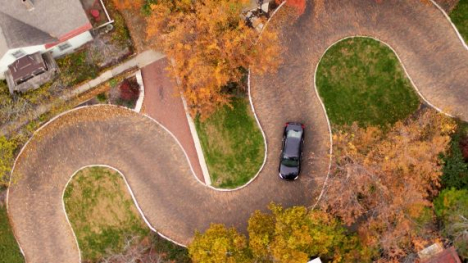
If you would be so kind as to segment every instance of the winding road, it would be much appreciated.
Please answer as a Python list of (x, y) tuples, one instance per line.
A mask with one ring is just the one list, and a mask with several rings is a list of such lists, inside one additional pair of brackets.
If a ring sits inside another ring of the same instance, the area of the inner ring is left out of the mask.
[[(195, 178), (185, 155), (175, 138), (163, 127), (148, 117), (122, 108), (107, 106), (90, 107), (74, 110), (55, 119), (40, 129), (22, 151), (15, 164), (7, 201), (14, 232), (28, 262), (79, 262), (80, 255), (74, 234), (65, 213), (62, 198), (65, 187), (73, 174), (82, 167), (95, 164), (108, 165), (117, 169), (124, 175), (138, 205), (150, 225), (160, 233), (181, 244), (189, 243), (195, 230), (205, 231), (211, 222), (234, 226), (245, 232), (247, 219), (255, 209), (265, 210), (271, 201), (286, 205), (311, 205), (320, 192), (328, 172), (330, 137), (326, 114), (314, 88), (314, 73), (321, 57), (330, 46), (341, 39), (352, 36), (370, 36), (385, 42), (395, 50), (413, 83), (423, 97), (440, 109), (468, 121), (468, 53), (451, 24), (440, 10), (432, 4), (425, 4), (418, 0), (389, 0), (381, 1), (359, 0), (326, 1), (323, 10), (315, 10), (310, 0), (305, 13), (293, 24), (281, 27), (281, 38), (286, 50), (283, 64), (277, 73), (264, 76), (251, 76), (251, 99), (265, 135), (268, 147), (266, 162), (259, 176), (246, 187), (235, 191), (218, 191), (200, 184)], [(305, 153), (307, 153), (303, 175), (296, 182), (285, 182), (277, 178), (277, 169), (282, 127), (288, 120), (303, 121), (307, 127)], [(275, 27), (286, 9), (281, 9), (269, 26)]]

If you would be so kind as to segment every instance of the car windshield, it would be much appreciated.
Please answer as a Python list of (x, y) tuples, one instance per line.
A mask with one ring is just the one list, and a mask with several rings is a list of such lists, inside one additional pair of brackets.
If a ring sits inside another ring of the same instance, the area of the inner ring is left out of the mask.
[(287, 137), (290, 138), (295, 138), (300, 139), (302, 136), (302, 131), (290, 130), (287, 133)]
[(289, 167), (298, 167), (299, 165), (299, 159), (296, 157), (291, 157), (283, 156), (283, 158), (281, 160), (281, 164), (286, 166)]

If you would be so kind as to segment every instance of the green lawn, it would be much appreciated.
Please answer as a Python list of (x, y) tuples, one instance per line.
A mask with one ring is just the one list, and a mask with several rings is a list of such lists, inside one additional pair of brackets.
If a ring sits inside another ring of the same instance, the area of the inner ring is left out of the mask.
[(452, 21), (456, 26), (458, 30), (465, 40), (465, 42), (468, 42), (468, 0), (460, 0), (456, 7), (454, 9), (450, 14), (450, 17)]
[(11, 263), (24, 262), (24, 260), (17, 243), (12, 233), (7, 214), (5, 205), (0, 204), (0, 263)]
[[(96, 262), (113, 254), (125, 253), (124, 248), (125, 243), (133, 237), (132, 247), (138, 246), (147, 249), (156, 247), (155, 251), (166, 254), (167, 259), (170, 257), (183, 259), (188, 258), (187, 251), (151, 233), (138, 212), (123, 180), (117, 172), (106, 168), (98, 167), (91, 167), (78, 172), (69, 184), (65, 192), (64, 199), (66, 210), (76, 235), (84, 261)], [(159, 249), (162, 245), (167, 251)]]
[(342, 41), (330, 48), (324, 56), (318, 68), (317, 77), (317, 86), (326, 108), (328, 116), (333, 124), (340, 125), (356, 123), (362, 126), (372, 125), (377, 126), (385, 126), (407, 117), (417, 109), (420, 104), (419, 98), (406, 76), (395, 55), (389, 48), (377, 41), (367, 38), (350, 38)]
[(233, 108), (225, 107), (219, 110), (203, 122), (196, 120), (196, 125), (208, 168), (212, 181), (213, 186), (224, 188), (234, 188), (245, 184), (257, 173), (264, 159), (264, 144), (262, 135), (255, 120), (251, 111), (248, 99), (244, 98), (234, 98), (232, 104)]
[(87, 50), (81, 50), (76, 52), (66, 55), (56, 60), (57, 64), (60, 69), (60, 77), (63, 82), (68, 86), (73, 86), (78, 84), (95, 78), (98, 76), (99, 72), (97, 65), (90, 63), (87, 59)]

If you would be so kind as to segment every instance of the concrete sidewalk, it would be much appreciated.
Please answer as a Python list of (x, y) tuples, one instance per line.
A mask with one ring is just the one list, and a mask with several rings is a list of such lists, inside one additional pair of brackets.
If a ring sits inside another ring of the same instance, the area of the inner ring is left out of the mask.
[[(151, 50), (147, 50), (116, 66), (104, 72), (94, 79), (82, 84), (56, 99), (52, 103), (38, 106), (32, 114), (32, 119), (36, 119), (43, 114), (47, 113), (55, 106), (59, 105), (72, 99), (79, 95), (84, 93), (109, 80), (114, 77), (119, 75), (128, 70), (134, 68), (142, 68), (165, 57), (164, 54)], [(29, 122), (31, 118), (6, 124), (0, 127), (0, 136), (5, 135), (12, 131), (15, 131)]]

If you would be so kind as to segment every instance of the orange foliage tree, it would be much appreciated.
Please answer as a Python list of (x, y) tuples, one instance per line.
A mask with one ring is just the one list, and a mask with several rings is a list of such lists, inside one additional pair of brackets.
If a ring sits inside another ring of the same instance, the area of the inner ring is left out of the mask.
[(128, 9), (140, 9), (143, 5), (143, 1), (145, 0), (112, 0), (117, 9), (121, 10)]
[(425, 242), (435, 238), (430, 226), (433, 222), (433, 216), (430, 199), (437, 193), (441, 171), (441, 167), (439, 163), (439, 154), (447, 149), (450, 139), (449, 135), (454, 131), (456, 125), (452, 120), (428, 110), (422, 112), (415, 118), (404, 123), (399, 121), (393, 128), (386, 132), (374, 127), (360, 128), (356, 125), (349, 127), (344, 131), (337, 132), (334, 136), (334, 166), (326, 194), (322, 203), (322, 208), (341, 218), (345, 223), (350, 224), (358, 222), (360, 232), (368, 244), (382, 248), (387, 258), (396, 259), (402, 257), (410, 251), (420, 249)]
[(158, 41), (154, 44), (157, 48), (162, 49), (172, 62), (170, 70), (173, 76), (177, 78), (179, 86), (184, 94), (192, 114), (199, 114), (204, 118), (219, 106), (229, 104), (229, 95), (223, 92), (222, 87), (230, 83), (238, 83), (245, 74), (245, 70), (249, 68), (260, 74), (276, 69), (280, 61), (280, 49), (275, 32), (265, 31), (260, 38), (259, 32), (246, 26), (241, 14), (248, 2), (247, 0), (200, 0), (196, 1), (186, 0), (161, 0), (151, 6), (151, 15), (147, 18), (148, 25), (147, 34), (149, 38), (157, 37)]

